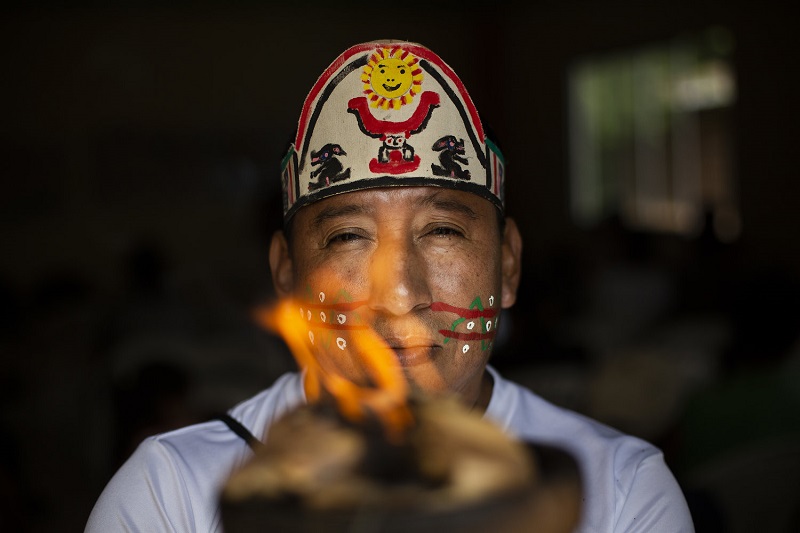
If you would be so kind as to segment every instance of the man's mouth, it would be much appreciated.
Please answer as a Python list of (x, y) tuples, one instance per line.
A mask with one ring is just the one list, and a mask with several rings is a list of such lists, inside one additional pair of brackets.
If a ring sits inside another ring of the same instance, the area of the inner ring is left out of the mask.
[(393, 351), (399, 363), (404, 367), (416, 366), (430, 362), (434, 359), (440, 347), (434, 342), (427, 340), (423, 341), (419, 340), (417, 341), (404, 342), (392, 341), (388, 342), (389, 346)]
[(401, 84), (399, 84), (392, 86), (386, 84), (382, 84), (383, 88), (388, 91), (391, 92), (398, 90), (401, 86)]

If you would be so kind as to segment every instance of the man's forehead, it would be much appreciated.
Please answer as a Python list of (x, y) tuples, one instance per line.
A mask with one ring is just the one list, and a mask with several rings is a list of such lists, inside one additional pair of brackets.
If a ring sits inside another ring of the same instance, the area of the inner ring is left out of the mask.
[(332, 218), (355, 215), (372, 215), (386, 210), (405, 208), (417, 211), (426, 209), (448, 212), (465, 216), (471, 219), (478, 219), (481, 215), (489, 213), (495, 209), (494, 205), (489, 201), (470, 193), (436, 187), (420, 186), (422, 187), (399, 187), (368, 189), (335, 195), (302, 207), (297, 214), (303, 213), (304, 219), (319, 223)]

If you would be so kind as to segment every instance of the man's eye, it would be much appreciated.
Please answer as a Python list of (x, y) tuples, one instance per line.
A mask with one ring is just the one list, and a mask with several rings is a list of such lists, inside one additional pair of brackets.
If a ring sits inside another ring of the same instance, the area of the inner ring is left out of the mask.
[(454, 228), (444, 226), (446, 227), (438, 227), (434, 229), (430, 232), (431, 235), (448, 237), (455, 236), (463, 236), (462, 232)]
[(340, 233), (333, 236), (328, 240), (328, 244), (332, 244), (349, 242), (359, 240), (363, 238), (361, 235), (355, 233), (349, 232), (343, 232), (345, 233)]

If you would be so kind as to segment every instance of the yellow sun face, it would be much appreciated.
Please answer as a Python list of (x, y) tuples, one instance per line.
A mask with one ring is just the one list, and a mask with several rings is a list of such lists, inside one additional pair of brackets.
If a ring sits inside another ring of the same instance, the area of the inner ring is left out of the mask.
[(389, 58), (380, 61), (372, 73), (371, 80), (371, 88), (378, 94), (387, 98), (396, 98), (401, 96), (408, 91), (412, 82), (411, 72), (407, 65), (401, 60), (394, 58)]
[(412, 101), (414, 96), (420, 92), (423, 75), (417, 59), (412, 53), (399, 48), (382, 48), (375, 51), (364, 69), (361, 79), (364, 84), (364, 92), (368, 97), (371, 106), (386, 109), (398, 109), (402, 106)]

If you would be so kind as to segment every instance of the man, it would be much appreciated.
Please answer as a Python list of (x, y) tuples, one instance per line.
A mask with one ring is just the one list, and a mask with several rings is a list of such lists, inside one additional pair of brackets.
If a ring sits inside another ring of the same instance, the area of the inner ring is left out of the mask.
[[(485, 133), (473, 103), (459, 78), (434, 52), (413, 42), (383, 41), (355, 45), (341, 54), (319, 78), (305, 101), (294, 143), (282, 164), (285, 230), (273, 236), (269, 260), (278, 296), (299, 299), (298, 311), (307, 325), (308, 346), (346, 378), (358, 383), (366, 382), (352, 343), (352, 328), (370, 327), (392, 348), (410, 386), (428, 393), (454, 393), (466, 405), (522, 439), (565, 449), (579, 461), (585, 494), (580, 531), (693, 531), (685, 500), (660, 451), (647, 443), (550, 404), (523, 388), (504, 379), (488, 364), (500, 310), (514, 304), (520, 276), (521, 238), (514, 221), (503, 216), (503, 156)], [(251, 456), (248, 433), (264, 438), (273, 421), (307, 399), (302, 374), (284, 374), (268, 389), (230, 410), (229, 426), (217, 420), (147, 438), (106, 487), (89, 519), (87, 531), (138, 530), (219, 531), (218, 491), (231, 472)]]

